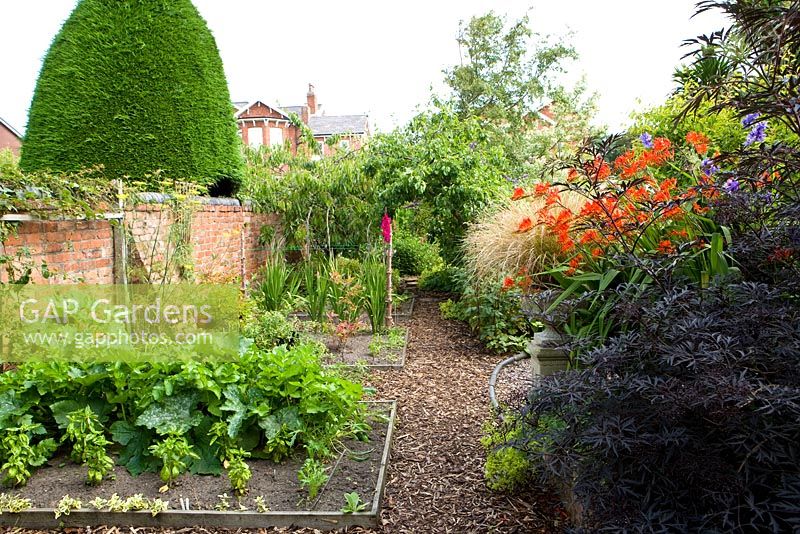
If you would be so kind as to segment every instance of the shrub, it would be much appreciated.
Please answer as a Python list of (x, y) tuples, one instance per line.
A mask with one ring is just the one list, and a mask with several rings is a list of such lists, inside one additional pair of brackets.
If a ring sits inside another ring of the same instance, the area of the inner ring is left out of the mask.
[(534, 324), (530, 322), (522, 307), (522, 294), (516, 289), (506, 289), (498, 282), (486, 282), (482, 284), (468, 286), (464, 291), (460, 300), (450, 305), (445, 304), (444, 312), (456, 319), (465, 320), (488, 349), (500, 353), (504, 353), (524, 350), (528, 340), (532, 338), (535, 331)]
[(441, 266), (442, 262), (437, 245), (423, 240), (420, 237), (404, 231), (395, 231), (393, 238), (394, 255), (392, 259), (393, 267), (402, 274), (416, 276), (421, 274), (425, 271), (433, 270)]
[(418, 281), (418, 286), (420, 290), (450, 293), (460, 293), (464, 286), (464, 270), (457, 267), (451, 266), (442, 266), (433, 270), (423, 272)]
[(783, 291), (763, 284), (744, 282), (703, 289), (681, 289), (621, 306), (618, 310), (628, 329), (582, 357), (583, 370), (545, 378), (531, 393), (525, 410), (527, 429), (516, 445), (524, 448), (528, 441), (542, 439), (535, 423), (545, 414), (564, 419), (567, 427), (546, 433), (552, 444), (547, 453), (530, 453), (541, 482), (572, 481), (572, 489), (585, 511), (585, 526), (592, 528), (647, 530), (656, 527), (677, 531), (790, 531), (800, 526), (800, 470), (795, 460), (800, 451), (800, 408), (796, 401), (800, 388), (797, 358), (800, 339), (800, 306)]
[(297, 327), (296, 321), (290, 321), (282, 312), (276, 311), (266, 311), (257, 316), (250, 324), (246, 326), (244, 332), (245, 336), (253, 339), (257, 347), (264, 350), (269, 350), (280, 345), (285, 345), (290, 348), (298, 340)]
[(137, 0), (131, 3), (108, 0), (82, 0), (56, 36), (45, 58), (32, 102), (20, 166), (26, 171), (72, 172), (102, 164), (108, 177), (139, 180), (159, 169), (167, 179), (191, 180), (208, 184), (239, 180), (242, 166), (240, 146), (223, 66), (212, 34), (190, 0)]

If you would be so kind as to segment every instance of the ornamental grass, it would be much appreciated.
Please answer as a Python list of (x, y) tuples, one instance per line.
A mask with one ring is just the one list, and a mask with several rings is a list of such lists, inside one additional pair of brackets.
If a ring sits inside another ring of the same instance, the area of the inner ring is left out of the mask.
[[(488, 214), (470, 226), (465, 237), (464, 246), (466, 265), (471, 276), (478, 280), (482, 280), (520, 273), (533, 275), (546, 271), (559, 264), (567, 258), (558, 239), (545, 225), (538, 223), (539, 215), (547, 200), (544, 195), (530, 197), (520, 201), (509, 201), (498, 210)], [(579, 212), (585, 200), (577, 194), (562, 194), (558, 207), (552, 207), (550, 213), (555, 216), (565, 209), (570, 209), (573, 213)], [(529, 226), (522, 231), (520, 221), (530, 221)]]

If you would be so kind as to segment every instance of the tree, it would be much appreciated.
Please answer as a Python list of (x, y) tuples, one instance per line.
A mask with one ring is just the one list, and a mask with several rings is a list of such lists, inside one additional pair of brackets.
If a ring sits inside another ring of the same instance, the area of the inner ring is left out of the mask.
[(461, 253), (460, 247), (468, 223), (474, 221), (485, 208), (510, 190), (510, 185), (505, 177), (510, 167), (502, 149), (493, 142), (487, 131), (476, 117), (461, 118), (452, 108), (434, 101), (435, 109), (418, 115), (405, 127), (390, 134), (379, 136), (371, 143), (365, 170), (378, 178), (380, 202), (392, 212), (405, 205), (414, 204), (426, 217), (426, 226), (421, 233), (426, 233), (440, 245), (443, 258), (449, 262), (459, 262)]
[(217, 185), (221, 193), (238, 183), (242, 166), (238, 137), (226, 80), (216, 43), (205, 22), (189, 0), (81, 0), (56, 37), (45, 58), (32, 102), (20, 166), (26, 171), (68, 172), (102, 164), (109, 177), (142, 180), (150, 173), (160, 169), (162, 177)]
[[(472, 18), (466, 26), (462, 24), (457, 41), (461, 50), (466, 51), (467, 62), (445, 71), (446, 81), (453, 91), (454, 107), (461, 117), (472, 115), (497, 123), (509, 123), (517, 125), (541, 107), (551, 96), (556, 85), (554, 75), (563, 71), (563, 61), (576, 58), (576, 53), (572, 47), (561, 44), (551, 44), (530, 29), (528, 16), (514, 23), (506, 30), (506, 20), (490, 11), (487, 15)], [(539, 40), (535, 43), (530, 43), (534, 37)]]

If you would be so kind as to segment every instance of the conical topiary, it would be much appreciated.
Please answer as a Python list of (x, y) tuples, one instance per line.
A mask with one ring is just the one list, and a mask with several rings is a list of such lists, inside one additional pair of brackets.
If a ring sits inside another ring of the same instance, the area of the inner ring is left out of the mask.
[(236, 183), (240, 175), (242, 163), (235, 121), (223, 68), (216, 43), (205, 22), (190, 0), (81, 0), (54, 40), (44, 61), (32, 102), (20, 164), (24, 171), (47, 170), (66, 173), (102, 163), (108, 176), (141, 180), (147, 174), (160, 169), (163, 177), (194, 181), (207, 184)]

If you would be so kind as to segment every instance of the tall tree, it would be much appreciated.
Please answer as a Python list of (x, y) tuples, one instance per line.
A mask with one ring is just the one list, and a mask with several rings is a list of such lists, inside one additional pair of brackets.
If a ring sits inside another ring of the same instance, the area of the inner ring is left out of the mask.
[(160, 169), (165, 177), (210, 184), (227, 182), (226, 190), (239, 181), (242, 165), (238, 138), (225, 76), (216, 43), (208, 27), (190, 0), (81, 0), (56, 37), (44, 61), (31, 106), (20, 166), (26, 171), (49, 170), (59, 172), (75, 171), (88, 166), (103, 165), (108, 176), (141, 180), (149, 173)]
[(554, 76), (561, 72), (565, 61), (577, 57), (573, 47), (558, 43), (553, 44), (531, 30), (527, 16), (508, 26), (503, 17), (490, 12), (482, 16), (472, 18), (466, 25), (462, 23), (457, 40), (462, 53), (466, 55), (462, 64), (445, 71), (446, 82), (453, 89), (455, 108), (461, 116), (472, 115), (496, 122), (518, 123), (545, 103), (556, 86)]

